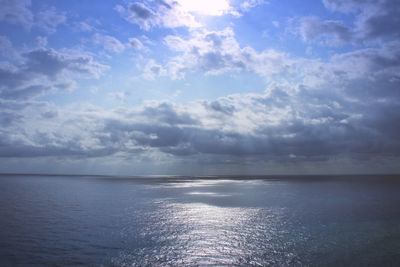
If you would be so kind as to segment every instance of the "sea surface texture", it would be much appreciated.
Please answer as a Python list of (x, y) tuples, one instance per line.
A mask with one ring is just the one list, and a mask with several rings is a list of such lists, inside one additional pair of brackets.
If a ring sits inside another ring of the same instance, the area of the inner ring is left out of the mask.
[(400, 176), (369, 176), (219, 177), (140, 177), (135, 178), (90, 176), (0, 175), (0, 266), (7, 266), (182, 266), (322, 266), (400, 266)]

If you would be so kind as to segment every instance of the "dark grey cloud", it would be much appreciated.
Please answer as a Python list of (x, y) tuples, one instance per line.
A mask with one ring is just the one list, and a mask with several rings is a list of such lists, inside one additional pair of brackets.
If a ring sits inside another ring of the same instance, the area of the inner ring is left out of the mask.
[[(330, 94), (305, 88), (298, 91), (296, 97), (285, 94), (280, 88), (272, 90), (268, 95), (256, 95), (246, 96), (246, 104), (241, 102), (243, 97), (230, 99), (230, 107), (227, 102), (202, 102), (201, 106), (211, 113), (208, 118), (217, 120), (220, 127), (205, 127), (204, 122), (207, 118), (200, 118), (200, 123), (186, 124), (176, 118), (185, 116), (186, 111), (179, 110), (173, 106), (164, 103), (155, 108), (144, 107), (141, 113), (142, 119), (138, 122), (130, 122), (125, 119), (113, 119), (105, 121), (101, 143), (105, 146), (110, 146), (124, 152), (127, 148), (126, 144), (133, 144), (144, 149), (148, 148), (156, 149), (161, 152), (177, 156), (188, 156), (195, 157), (203, 155), (220, 155), (223, 159), (247, 157), (266, 160), (291, 161), (318, 161), (331, 159), (337, 157), (345, 157), (370, 159), (379, 156), (400, 156), (399, 128), (397, 123), (400, 118), (395, 110), (399, 110), (399, 105), (397, 101), (381, 102), (376, 98), (372, 99), (365, 97), (365, 103), (359, 102), (355, 103), (336, 92)], [(289, 109), (291, 115), (287, 115), (276, 124), (271, 124), (266, 121), (259, 120), (251, 132), (242, 132), (234, 127), (227, 129), (221, 127), (227, 119), (226, 115), (231, 112), (228, 120), (233, 122), (239, 117), (249, 113), (256, 117), (263, 110), (264, 114), (276, 108)], [(278, 95), (286, 100), (285, 106), (275, 100)], [(227, 112), (222, 109), (224, 105), (229, 107)], [(371, 110), (371, 106), (377, 107)]]
[(21, 115), (14, 112), (6, 111), (0, 111), (0, 126), (2, 127), (6, 127), (10, 126), (15, 123), (20, 122), (23, 117)]
[(56, 78), (57, 75), (61, 73), (63, 69), (64, 69), (68, 66), (68, 62), (66, 62), (62, 55), (58, 54), (55, 50), (51, 49), (48, 50), (42, 49), (36, 50), (30, 52), (23, 55), (27, 60), (23, 67), (24, 71), (35, 73), (42, 74), (52, 79)]
[(130, 5), (130, 9), (134, 15), (136, 17), (140, 19), (145, 20), (150, 18), (154, 16), (154, 12), (142, 3), (138, 2), (136, 2)]
[[(33, 157), (54, 156), (79, 158), (102, 157), (113, 155), (122, 155), (140, 158), (149, 153), (172, 155), (175, 159), (199, 161), (209, 156), (215, 162), (235, 162), (239, 164), (244, 157), (248, 160), (286, 162), (326, 161), (336, 158), (351, 158), (355, 160), (371, 160), (378, 157), (400, 157), (399, 96), (382, 101), (385, 91), (381, 92), (380, 97), (370, 97), (365, 93), (354, 92), (350, 90), (356, 84), (348, 83), (346, 90), (313, 89), (305, 86), (298, 88), (296, 92), (290, 91), (283, 87), (275, 87), (265, 94), (235, 95), (213, 101), (200, 101), (185, 105), (174, 105), (168, 102), (150, 103), (139, 108), (119, 110), (107, 115), (101, 110), (94, 112), (57, 111), (46, 108), (38, 113), (37, 120), (59, 120), (54, 126), (44, 132), (37, 128), (24, 132), (22, 120), (26, 113), (12, 118), (11, 114), (21, 114), (3, 111), (0, 151), (1, 157)], [(2, 102), (12, 108), (20, 109), (15, 101)], [(59, 124), (68, 125), (69, 133), (65, 134), (60, 129)], [(370, 82), (376, 86), (380, 85), (380, 80)], [(17, 137), (12, 134), (19, 128)], [(9, 132), (6, 127), (15, 127)], [(365, 91), (374, 89), (366, 86)]]
[(204, 101), (204, 106), (213, 110), (214, 111), (222, 113), (228, 115), (232, 115), (235, 110), (235, 108), (233, 105), (221, 102), (216, 100), (217, 101), (205, 102)]
[(337, 55), (332, 58), (332, 62), (334, 62), (334, 69), (343, 71), (339, 78), (346, 81), (346, 91), (351, 96), (365, 101), (369, 99), (375, 100), (377, 98), (389, 98), (396, 100), (400, 97), (400, 93), (398, 89), (400, 85), (399, 69), (400, 69), (400, 42), (390, 42), (385, 44), (380, 48), (367, 48)]
[(122, 5), (117, 5), (115, 9), (128, 21), (134, 24), (138, 24), (142, 29), (149, 30), (153, 26), (160, 24), (160, 15), (146, 4), (141, 2), (132, 2), (126, 7), (120, 6)]
[(12, 99), (25, 100), (30, 99), (48, 92), (52, 90), (51, 86), (36, 85), (32, 85), (16, 90), (6, 90), (2, 92), (1, 92), (0, 96), (6, 99)]
[[(324, 61), (295, 58), (273, 51), (258, 52), (250, 47), (241, 47), (234, 37), (233, 29), (216, 32), (201, 31), (193, 32), (187, 40), (177, 36), (170, 36), (165, 39), (170, 48), (176, 49), (179, 55), (165, 67), (152, 61), (145, 67), (151, 77), (166, 75), (167, 70), (176, 67), (177, 72), (199, 71), (208, 74), (239, 71), (253, 71), (265, 77), (268, 82), (266, 93), (233, 95), (211, 101), (201, 100), (183, 104), (175, 104), (168, 102), (151, 102), (139, 107), (114, 110), (104, 110), (95, 107), (85, 110), (47, 106), (34, 103), (32, 99), (55, 90), (67, 90), (76, 79), (99, 77), (107, 67), (93, 60), (91, 56), (75, 51), (46, 49), (46, 44), (38, 45), (36, 49), (12, 56), (14, 64), (0, 63), (0, 157), (16, 157), (103, 158), (109, 156), (143, 159), (165, 157), (183, 162), (189, 159), (197, 162), (202, 160), (241, 163), (243, 159), (263, 161), (276, 161), (284, 164), (296, 161), (326, 161), (337, 158), (348, 158), (360, 160), (373, 160), (380, 157), (400, 157), (400, 145), (400, 46), (398, 41), (384, 38), (398, 38), (392, 30), (380, 31), (375, 20), (384, 21), (388, 25), (397, 25), (395, 19), (386, 17), (387, 13), (395, 14), (395, 7), (389, 12), (389, 1), (327, 1), (326, 6), (339, 12), (348, 12), (356, 16), (353, 27), (338, 21), (324, 21), (314, 17), (301, 18), (300, 23), (304, 39), (311, 40), (322, 38), (327, 42), (341, 43), (359, 40), (379, 40), (383, 42), (370, 48), (360, 47), (350, 52), (335, 55)], [(159, 23), (156, 8), (169, 9), (166, 2), (158, 1), (158, 8), (150, 7), (143, 4), (131, 4), (123, 12), (128, 18), (146, 28)], [(0, 46), (15, 52), (9, 40), (0, 38)], [(132, 45), (139, 49), (142, 45), (138, 39), (131, 38)], [(110, 52), (118, 47), (118, 43), (110, 39)], [(294, 78), (280, 83), (279, 79), (284, 74)], [(113, 95), (123, 100), (124, 96), (115, 91)]]
[(141, 114), (147, 117), (157, 121), (157, 123), (165, 123), (173, 125), (192, 125), (200, 123), (192, 118), (190, 114), (186, 112), (177, 112), (170, 103), (162, 103), (156, 106), (149, 106), (145, 107)]
[(109, 148), (84, 150), (80, 147), (76, 147), (76, 143), (72, 142), (68, 145), (73, 145), (72, 147), (65, 144), (62, 146), (54, 146), (50, 145), (42, 146), (34, 146), (27, 144), (26, 145), (19, 143), (14, 144), (10, 145), (10, 144), (4, 142), (0, 142), (0, 157), (13, 158), (21, 158), (44, 157), (53, 157), (51, 156), (60, 157), (60, 156), (65, 157), (85, 158), (92, 157), (102, 157), (114, 154), (116, 151)]
[(163, 0), (157, 0), (156, 2), (161, 6), (162, 6), (168, 9), (172, 9), (173, 8), (170, 4)]
[(338, 12), (347, 13), (353, 15), (354, 19), (352, 23), (347, 25), (343, 22), (339, 21), (325, 20), (321, 20), (316, 17), (304, 17), (300, 19), (298, 30), (303, 39), (307, 41), (322, 37), (335, 44), (341, 44), (350, 42), (359, 44), (371, 42), (397, 40), (400, 36), (398, 29), (400, 26), (400, 4), (398, 1), (386, 0), (377, 1), (369, 0), (352, 0), (348, 1), (342, 0), (323, 0), (324, 5), (329, 9)]
[(374, 40), (377, 39), (387, 39), (392, 40), (393, 38), (398, 39), (400, 36), (400, 32), (396, 29), (400, 28), (400, 2), (388, 0), (380, 2), (371, 8), (365, 9), (363, 13), (359, 17), (357, 22), (359, 30), (363, 38)]
[(42, 113), (42, 117), (45, 119), (50, 119), (57, 118), (58, 116), (58, 112), (55, 110), (49, 110), (51, 111), (46, 111)]

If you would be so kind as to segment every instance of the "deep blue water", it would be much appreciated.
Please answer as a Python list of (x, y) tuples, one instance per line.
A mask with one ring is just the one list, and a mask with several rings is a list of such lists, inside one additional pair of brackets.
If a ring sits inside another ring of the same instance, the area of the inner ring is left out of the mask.
[(174, 266), (178, 265), (299, 266), (400, 266), (400, 176), (272, 177), (239, 177), (193, 178), (187, 177), (137, 178), (77, 176), (0, 175), (0, 266), (74, 266), (78, 265), (101, 266)]

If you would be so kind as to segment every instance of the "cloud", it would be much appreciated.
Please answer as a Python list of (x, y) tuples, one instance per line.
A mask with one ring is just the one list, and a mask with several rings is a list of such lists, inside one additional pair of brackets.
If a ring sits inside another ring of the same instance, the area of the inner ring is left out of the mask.
[(0, 21), (4, 21), (11, 24), (17, 24), (22, 25), (26, 29), (30, 31), (32, 27), (36, 27), (44, 31), (49, 34), (56, 32), (57, 27), (62, 24), (65, 24), (67, 19), (65, 12), (58, 12), (54, 7), (50, 7), (35, 14), (30, 10), (31, 4), (31, 0), (1, 0), (0, 3), (1, 8), (0, 13)]
[(335, 11), (339, 11), (349, 13), (354, 12), (358, 12), (363, 9), (369, 6), (379, 4), (386, 1), (365, 0), (348, 0), (350, 1), (344, 0), (323, 0), (324, 5), (328, 8)]
[(10, 99), (29, 99), (37, 96), (57, 89), (66, 90), (74, 86), (74, 79), (85, 78), (98, 78), (108, 67), (93, 60), (91, 56), (74, 51), (59, 51), (52, 49), (47, 49), (41, 48), (20, 54), (20, 56), (24, 61), (20, 64), (15, 66), (10, 64), (6, 64), (0, 65), (0, 97)]
[(362, 1), (356, 0), (347, 1), (341, 0), (323, 0), (325, 7), (334, 11), (349, 14), (354, 16), (354, 20), (351, 25), (347, 25), (343, 22), (339, 21), (325, 20), (318, 19), (317, 17), (304, 17), (299, 20), (299, 24), (298, 31), (305, 41), (309, 41), (320, 37), (325, 37), (329, 44), (332, 40), (334, 44), (355, 43), (367, 43), (373, 41), (392, 41), (399, 38), (400, 34), (397, 30), (400, 26), (400, 21), (397, 19), (400, 15), (400, 5), (395, 1), (386, 0), (378, 1), (372, 1), (366, 0)]
[[(303, 17), (296, 20), (296, 29), (304, 41), (332, 45), (351, 43), (344, 52), (329, 51), (330, 55), (323, 58), (306, 59), (273, 49), (260, 50), (242, 44), (231, 27), (220, 30), (209, 30), (199, 27), (198, 14), (213, 16), (235, 15), (235, 9), (226, 1), (212, 1), (216, 9), (205, 10), (197, 3), (155, 0), (151, 1), (131, 2), (115, 8), (123, 18), (149, 31), (156, 27), (189, 27), (190, 31), (168, 30), (163, 42), (171, 51), (163, 58), (148, 59), (143, 66), (143, 77), (150, 80), (159, 77), (182, 79), (189, 73), (198, 73), (206, 75), (218, 75), (226, 73), (257, 74), (264, 78), (266, 89), (264, 93), (231, 94), (217, 99), (201, 100), (178, 104), (167, 101), (147, 101), (138, 106), (127, 105), (127, 93), (124, 88), (116, 88), (109, 96), (126, 104), (114, 109), (109, 109), (83, 104), (57, 106), (39, 101), (39, 97), (60, 90), (70, 90), (78, 85), (79, 79), (97, 79), (109, 68), (100, 63), (88, 52), (70, 49), (50, 49), (46, 37), (37, 37), (32, 49), (21, 43), (22, 50), (18, 50), (6, 36), (0, 36), (1, 59), (0, 64), (0, 157), (27, 158), (49, 157), (63, 159), (112, 158), (116, 159), (167, 162), (217, 164), (242, 164), (249, 161), (258, 163), (277, 162), (284, 165), (296, 162), (327, 162), (337, 159), (368, 160), (372, 162), (380, 158), (398, 160), (400, 156), (400, 112), (400, 53), (397, 29), (397, 5), (389, 1), (352, 1), (324, 0), (325, 6), (335, 12), (346, 12), (346, 21), (326, 20), (316, 17)], [(26, 18), (18, 17), (16, 11), (29, 12), (30, 1), (4, 1), (6, 8), (0, 11), (0, 20), (51, 33), (66, 21), (66, 15), (51, 8)], [(90, 34), (94, 43), (108, 52), (121, 53), (129, 46), (145, 52), (149, 41), (144, 37), (129, 38), (125, 44), (115, 37), (96, 30)], [(258, 1), (245, 1), (241, 11), (262, 3)], [(88, 21), (81, 29), (89, 32), (95, 30)], [(48, 39), (50, 45), (55, 35)], [(254, 88), (243, 88), (250, 91)]]
[(76, 23), (75, 25), (78, 30), (84, 32), (90, 32), (94, 30), (94, 27), (88, 23), (86, 22), (78, 22), (80, 23)]
[(121, 101), (121, 102), (125, 101), (125, 100), (129, 95), (129, 93), (125, 92), (113, 92), (108, 94), (111, 98), (117, 101)]
[(227, 72), (249, 71), (253, 71), (269, 79), (274, 76), (288, 74), (292, 71), (293, 65), (290, 58), (283, 53), (273, 50), (267, 50), (259, 53), (250, 47), (241, 47), (235, 38), (233, 30), (229, 28), (221, 31), (199, 31), (193, 32), (189, 39), (184, 39), (179, 36), (171, 35), (165, 37), (165, 43), (171, 49), (181, 53), (180, 55), (175, 57), (170, 60), (167, 66), (171, 76), (175, 79), (181, 79), (189, 72), (201, 72), (210, 75), (216, 75)]
[[(196, 160), (206, 155), (214, 156), (219, 155), (220, 160), (240, 161), (241, 156), (257, 160), (287, 162), (300, 161), (325, 161), (338, 157), (348, 157), (356, 159), (370, 159), (378, 157), (400, 157), (400, 143), (397, 137), (400, 133), (400, 129), (394, 121), (400, 120), (399, 115), (390, 111), (399, 110), (398, 97), (383, 101), (379, 98), (369, 98), (367, 93), (357, 95), (358, 101), (347, 97), (348, 91), (332, 91), (328, 94), (324, 88), (316, 89), (303, 86), (295, 89), (282, 87), (271, 87), (265, 94), (244, 94), (232, 95), (212, 101), (201, 100), (179, 105), (167, 102), (149, 102), (140, 107), (119, 109), (114, 111), (107, 111), (97, 108), (83, 111), (77, 110), (59, 110), (56, 117), (62, 121), (51, 123), (45, 134), (32, 134), (41, 132), (39, 124), (30, 131), (18, 131), (22, 134), (12, 142), (9, 135), (4, 133), (2, 156), (48, 156), (55, 155), (89, 157), (102, 157), (106, 155), (121, 154), (138, 156), (148, 153), (159, 153), (176, 157), (189, 156)], [(60, 123), (70, 125), (60, 133)], [(17, 150), (8, 150), (7, 147), (16, 146)], [(52, 119), (52, 115), (39, 118)], [(355, 86), (350, 81), (347, 86)], [(379, 81), (376, 81), (375, 86), (379, 86)], [(2, 122), (7, 125), (10, 120)]]
[(11, 42), (6, 36), (1, 36), (0, 34), (0, 56), (11, 59), (18, 59), (19, 57), (19, 55), (17, 51), (13, 46)]
[(39, 36), (35, 39), (34, 46), (37, 49), (44, 49), (47, 45), (48, 42), (47, 37)]
[(196, 1), (184, 0), (177, 0), (175, 5), (184, 12), (212, 16), (221, 16), (225, 14), (230, 14), (237, 15), (237, 11), (234, 10), (230, 5), (229, 0), (205, 0), (201, 2)]
[(119, 12), (123, 18), (130, 22), (134, 24), (138, 24), (142, 29), (149, 30), (152, 26), (157, 25), (160, 23), (160, 19), (156, 14), (155, 12), (154, 12), (144, 4), (139, 2), (133, 2), (135, 3), (131, 3), (128, 7), (124, 7), (120, 5), (115, 6), (115, 10)]
[(100, 33), (96, 33), (93, 37), (93, 42), (98, 45), (101, 45), (105, 50), (110, 51), (116, 53), (120, 53), (124, 51), (125, 50), (125, 46), (116, 38), (112, 36), (99, 34)]
[(128, 41), (129, 39), (129, 44), (134, 48), (138, 50), (143, 50), (145, 47), (141, 41), (139, 39), (135, 38), (129, 38)]
[(58, 26), (62, 24), (65, 24), (67, 19), (66, 15), (64, 12), (58, 13), (56, 9), (53, 7), (51, 7), (47, 9), (40, 12), (35, 15), (35, 26), (45, 31), (50, 34), (55, 33)]
[(269, 3), (267, 1), (263, 0), (245, 0), (247, 1), (243, 1), (240, 5), (240, 7), (243, 11), (247, 11), (259, 5), (265, 4)]
[(153, 80), (154, 79), (157, 77), (161, 76), (165, 76), (167, 73), (163, 66), (157, 63), (152, 59), (150, 59), (145, 66), (142, 75), (145, 79)]
[(383, 1), (377, 2), (370, 6), (365, 7), (362, 12), (358, 17), (356, 23), (359, 34), (363, 39), (370, 40), (374, 40), (387, 39), (391, 40), (400, 38), (400, 34), (397, 30), (400, 26), (400, 20), (398, 19), (400, 15), (400, 5), (395, 1), (391, 1), (387, 0)]
[(323, 37), (327, 38), (327, 44), (341, 44), (346, 43), (352, 41), (352, 30), (343, 23), (339, 21), (323, 21), (315, 17), (302, 17), (300, 21), (299, 31), (304, 41), (309, 41), (318, 38)]
[[(392, 112), (400, 109), (398, 93), (387, 97), (389, 91), (399, 87), (399, 81), (392, 86), (374, 77), (369, 81), (369, 86), (357, 83), (358, 77), (352, 74), (343, 77), (335, 71), (343, 59), (362, 58), (366, 65), (375, 64), (375, 67), (361, 68), (364, 72), (374, 73), (376, 68), (383, 68), (385, 74), (390, 74), (397, 58), (394, 44), (383, 49), (361, 51), (357, 54), (347, 54), (326, 64), (323, 76), (324, 84), (315, 86), (277, 83), (267, 89), (265, 93), (234, 94), (211, 101), (199, 100), (183, 104), (160, 101), (145, 102), (142, 106), (120, 108), (108, 110), (92, 106), (74, 106), (56, 109), (47, 105), (30, 107), (20, 101), (0, 99), (3, 115), (0, 131), (0, 157), (32, 158), (43, 157), (56, 157), (64, 159), (112, 158), (130, 162), (144, 160), (157, 159), (158, 164), (169, 163), (202, 164), (206, 166), (218, 164), (235, 164), (239, 167), (248, 162), (255, 164), (300, 164), (328, 162), (338, 159), (351, 159), (362, 166), (363, 162), (371, 162), (384, 158), (398, 158), (400, 154), (400, 128), (396, 122), (400, 119), (398, 112)], [(316, 64), (308, 69), (321, 67)]]
[[(139, 25), (140, 29), (149, 30), (154, 27), (159, 27), (174, 28), (181, 27), (196, 28), (202, 26), (196, 19), (196, 15), (219, 16), (230, 14), (237, 16), (240, 14), (232, 7), (231, 7), (228, 0), (206, 0), (201, 2), (184, 0), (173, 1), (171, 0), (159, 0), (156, 1), (130, 2), (127, 6), (117, 5), (115, 9), (123, 18), (131, 23)], [(251, 2), (251, 6), (256, 3)]]
[(21, 120), (22, 118), (22, 116), (18, 114), (13, 113), (15, 112), (0, 111), (0, 126), (3, 127), (8, 127), (13, 124)]
[(79, 21), (73, 22), (73, 29), (76, 31), (86, 32), (99, 31), (98, 27), (102, 25), (100, 21), (97, 19), (90, 17), (88, 18), (87, 18), (83, 21)]
[(30, 29), (33, 23), (33, 15), (29, 8), (31, 5), (31, 0), (1, 0), (0, 3), (1, 8), (0, 11), (0, 21), (2, 20), (12, 24), (19, 24), (23, 25), (26, 29)]
[(155, 102), (153, 103), (148, 103), (143, 109), (140, 114), (148, 118), (152, 118), (155, 123), (165, 123), (171, 125), (193, 125), (197, 124), (197, 121), (191, 117), (188, 111), (183, 110), (179, 110), (179, 105), (178, 107), (172, 104), (167, 102), (163, 102), (159, 103)]

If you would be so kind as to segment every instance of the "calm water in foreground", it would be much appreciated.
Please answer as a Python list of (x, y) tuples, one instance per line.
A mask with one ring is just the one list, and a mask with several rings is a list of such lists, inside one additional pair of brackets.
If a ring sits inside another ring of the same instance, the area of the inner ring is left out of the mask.
[(53, 266), (78, 265), (101, 266), (226, 265), (285, 266), (400, 266), (400, 176), (268, 177), (253, 179), (249, 177), (190, 178), (123, 178), (111, 177), (0, 175), (0, 266), (49, 265)]

